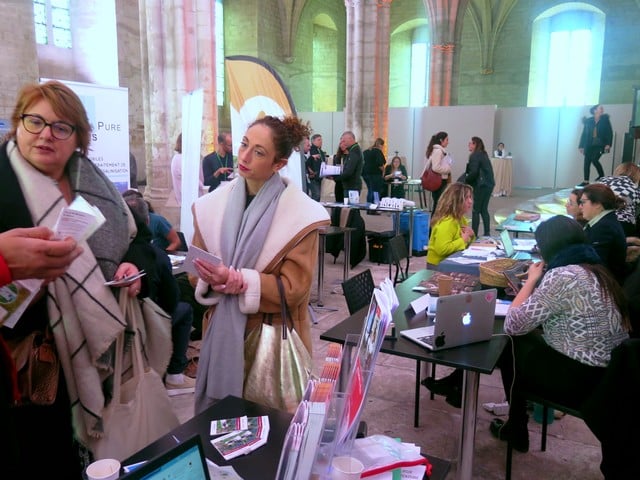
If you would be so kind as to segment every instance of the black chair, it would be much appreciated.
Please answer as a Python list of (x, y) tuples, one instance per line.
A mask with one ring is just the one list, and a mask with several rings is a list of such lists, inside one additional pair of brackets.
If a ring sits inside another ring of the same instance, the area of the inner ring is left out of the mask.
[(188, 246), (183, 232), (179, 231), (177, 231), (177, 233), (181, 243), (179, 249), (179, 251), (186, 252), (188, 251)]
[(395, 267), (394, 285), (407, 279), (409, 275), (408, 272), (410, 261), (409, 254), (405, 239), (403, 235), (397, 235), (389, 240), (389, 247), (390, 261)]
[(371, 270), (368, 269), (342, 282), (342, 287), (350, 315), (369, 305), (375, 286), (372, 275)]

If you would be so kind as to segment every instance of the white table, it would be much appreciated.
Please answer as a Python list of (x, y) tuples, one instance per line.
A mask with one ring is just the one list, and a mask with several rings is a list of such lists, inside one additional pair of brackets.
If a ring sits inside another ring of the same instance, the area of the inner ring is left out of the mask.
[(490, 160), (492, 165), (495, 181), (495, 186), (493, 192), (493, 196), (510, 196), (512, 188), (512, 157), (492, 157)]

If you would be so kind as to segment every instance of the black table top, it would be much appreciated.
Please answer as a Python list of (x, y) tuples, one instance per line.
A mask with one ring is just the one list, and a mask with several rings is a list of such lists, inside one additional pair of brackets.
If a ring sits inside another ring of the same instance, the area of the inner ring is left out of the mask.
[[(425, 269), (414, 274), (409, 278), (396, 286), (396, 291), (399, 301), (399, 306), (392, 316), (396, 327), (396, 335), (394, 339), (384, 339), (380, 352), (417, 360), (430, 362), (487, 374), (491, 374), (501, 353), (507, 343), (507, 336), (495, 336), (489, 341), (433, 352), (414, 343), (400, 336), (400, 331), (424, 325), (424, 312), (416, 315), (410, 307), (410, 303), (424, 294), (412, 291), (413, 287), (419, 285), (421, 281), (429, 278), (434, 272)], [(347, 334), (360, 334), (367, 308), (355, 313), (319, 336), (323, 340), (344, 344)], [(503, 319), (496, 319), (494, 326), (494, 333), (503, 333)]]
[[(175, 446), (177, 440), (182, 441), (196, 434), (201, 435), (205, 456), (218, 465), (231, 465), (241, 477), (247, 480), (275, 478), (285, 436), (293, 415), (267, 407), (233, 396), (228, 396), (198, 415), (183, 424), (122, 462), (125, 465), (151, 459)], [(244, 415), (251, 417), (269, 415), (270, 429), (267, 444), (246, 455), (235, 458), (227, 462), (210, 442), (210, 424), (212, 420), (237, 417)]]
[[(169, 433), (123, 461), (124, 466), (145, 460), (149, 460), (174, 447), (178, 441), (183, 441), (197, 434), (201, 436), (205, 455), (209, 459), (218, 465), (231, 465), (244, 480), (275, 479), (286, 433), (293, 416), (285, 412), (267, 407), (233, 396), (227, 396), (200, 414), (195, 416)], [(210, 424), (212, 420), (237, 417), (245, 415), (251, 417), (269, 415), (270, 430), (267, 444), (246, 455), (235, 458), (227, 462), (223, 458), (210, 442)], [(444, 480), (450, 468), (450, 462), (430, 455), (425, 455), (433, 467), (431, 480)]]

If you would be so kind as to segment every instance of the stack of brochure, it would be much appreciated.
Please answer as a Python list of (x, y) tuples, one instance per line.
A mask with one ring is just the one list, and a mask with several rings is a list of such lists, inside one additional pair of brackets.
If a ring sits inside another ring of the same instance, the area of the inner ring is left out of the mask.
[(212, 436), (219, 435), (223, 435), (210, 441), (212, 444), (227, 461), (236, 457), (248, 454), (263, 445), (266, 444), (269, 432), (269, 421), (268, 416), (252, 417), (243, 416), (235, 418), (216, 420), (212, 421), (210, 433)]

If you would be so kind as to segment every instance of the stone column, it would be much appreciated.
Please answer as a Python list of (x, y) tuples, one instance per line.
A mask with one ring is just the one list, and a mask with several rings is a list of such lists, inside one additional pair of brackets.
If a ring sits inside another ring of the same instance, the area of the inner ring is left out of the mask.
[(140, 0), (139, 6), (143, 63), (149, 68), (142, 73), (144, 105), (146, 158), (150, 160), (146, 167), (147, 185), (145, 195), (155, 206), (166, 208), (163, 212), (172, 223), (177, 223), (176, 215), (179, 210), (171, 195), (172, 187), (170, 164), (176, 139), (181, 130), (181, 108), (184, 95), (199, 88), (204, 89), (204, 133), (203, 152), (210, 151), (214, 135), (213, 131), (217, 121), (214, 45), (215, 34), (214, 9), (207, 0)]
[(390, 6), (393, 0), (344, 0), (347, 11), (347, 59), (345, 121), (346, 128), (353, 131), (362, 147), (366, 148), (377, 137), (386, 138), (388, 125), (389, 56), (390, 44)]
[(433, 106), (445, 106), (457, 103), (457, 84), (453, 80), (458, 78), (459, 56), (458, 46), (461, 35), (464, 13), (470, 0), (424, 0), (429, 19), (431, 42), (430, 81), (429, 90), (429, 104)]

